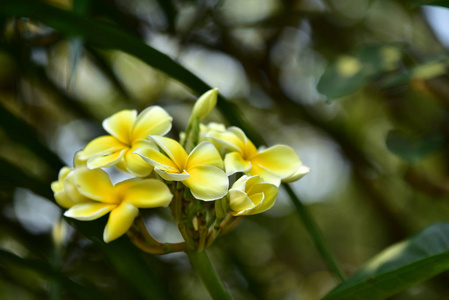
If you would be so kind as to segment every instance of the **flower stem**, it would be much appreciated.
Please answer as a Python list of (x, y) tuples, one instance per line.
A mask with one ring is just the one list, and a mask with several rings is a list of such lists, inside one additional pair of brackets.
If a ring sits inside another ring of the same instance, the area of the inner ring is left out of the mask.
[(205, 286), (214, 300), (232, 300), (232, 298), (228, 292), (224, 287), (221, 282), (205, 251), (186, 251), (189, 257), (191, 263), (194, 269), (197, 273)]
[(288, 184), (283, 184), (283, 186), (289, 196), (306, 228), (313, 240), (318, 250), (328, 266), (328, 267), (341, 282), (345, 280), (343, 274), (331, 253), (317, 225), (308, 211), (304, 205), (299, 198)]

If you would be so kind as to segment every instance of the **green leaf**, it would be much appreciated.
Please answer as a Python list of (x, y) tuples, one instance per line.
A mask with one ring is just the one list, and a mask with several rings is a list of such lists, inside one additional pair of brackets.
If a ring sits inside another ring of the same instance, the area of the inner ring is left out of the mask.
[(362, 299), (367, 300), (384, 299), (415, 284), (426, 280), (440, 273), (449, 269), (449, 223), (438, 223), (428, 227), (412, 238), (394, 245), (383, 251), (370, 261), (355, 274), (344, 282), (321, 300), (345, 300)]
[[(104, 48), (121, 50), (137, 57), (154, 68), (158, 69), (189, 87), (199, 95), (204, 93), (212, 88), (191, 72), (173, 60), (168, 56), (145, 44), (137, 37), (115, 26), (89, 18), (77, 15), (72, 12), (63, 10), (52, 6), (40, 1), (34, 0), (2, 0), (0, 3), (0, 15), (23, 17), (27, 17), (38, 20), (70, 36), (78, 36), (83, 37), (85, 41)], [(259, 145), (264, 144), (262, 137), (245, 121), (243, 116), (237, 108), (235, 104), (228, 102), (223, 96), (219, 95), (218, 100), (217, 107), (230, 124), (240, 127), (255, 144)]]
[(435, 133), (430, 135), (422, 136), (412, 136), (398, 130), (392, 130), (387, 134), (386, 144), (388, 149), (393, 153), (397, 155), (403, 159), (409, 162), (414, 162), (418, 161), (435, 152), (442, 149), (445, 145), (445, 139), (440, 135)]
[(18, 267), (32, 270), (36, 272), (49, 279), (51, 279), (59, 283), (63, 287), (69, 291), (71, 295), (75, 295), (79, 299), (90, 299), (94, 300), (99, 299), (99, 300), (104, 299), (105, 300), (110, 298), (93, 289), (85, 287), (73, 281), (67, 277), (62, 273), (56, 270), (47, 262), (40, 260), (28, 259), (22, 258), (16, 255), (4, 250), (0, 249), (0, 262), (3, 264), (10, 264)]
[(335, 99), (349, 94), (360, 88), (370, 80), (383, 72), (395, 70), (401, 57), (401, 52), (397, 47), (386, 45), (373, 45), (359, 49), (354, 55), (348, 56), (348, 55), (340, 57), (329, 65), (320, 79), (317, 88), (320, 93), (328, 97), (328, 99)]
[(5, 132), (11, 140), (24, 145), (40, 157), (45, 160), (49, 166), (53, 168), (56, 173), (58, 172), (61, 167), (65, 165), (62, 161), (57, 154), (50, 150), (48, 148), (45, 144), (40, 141), (36, 134), (35, 130), (23, 120), (17, 117), (4, 107), (0, 104), (0, 127), (4, 129)]

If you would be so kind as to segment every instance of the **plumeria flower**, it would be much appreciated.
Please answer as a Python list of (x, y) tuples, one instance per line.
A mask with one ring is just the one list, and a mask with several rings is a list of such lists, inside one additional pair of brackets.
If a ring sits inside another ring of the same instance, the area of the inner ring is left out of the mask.
[(52, 182), (51, 186), (56, 202), (61, 206), (68, 209), (77, 204), (84, 203), (90, 200), (81, 194), (77, 190), (73, 181), (73, 169), (69, 167), (65, 166), (59, 171), (58, 181)]
[(278, 188), (272, 184), (264, 182), (260, 176), (251, 176), (243, 175), (234, 183), (227, 196), (232, 216), (251, 215), (263, 212), (269, 209), (274, 205), (278, 192)]
[(249, 175), (258, 175), (262, 177), (264, 181), (275, 184), (276, 186), (280, 185), (281, 180), (288, 181), (297, 180), (306, 174), (310, 170), (304, 166), (296, 153), (291, 147), (284, 145), (278, 145), (265, 149), (258, 150), (241, 129), (237, 127), (231, 127), (225, 132), (216, 131), (209, 133), (209, 137), (213, 138), (216, 142), (220, 143), (227, 148), (229, 153), (227, 153), (224, 160), (226, 173), (229, 175), (239, 172), (243, 172)]
[(153, 166), (155, 171), (164, 179), (168, 181), (180, 181), (191, 190), (192, 195), (196, 198), (201, 200), (208, 201), (219, 199), (226, 195), (228, 188), (228, 180), (227, 176), (223, 170), (223, 162), (220, 155), (211, 142), (201, 142), (188, 154), (182, 146), (176, 141), (169, 138), (157, 136), (151, 136), (152, 140), (156, 143), (163, 152), (158, 151), (150, 147), (144, 147), (137, 149), (134, 153), (138, 154), (146, 161)]
[(158, 148), (145, 138), (149, 135), (165, 135), (171, 128), (172, 117), (163, 109), (158, 106), (150, 106), (139, 114), (134, 110), (123, 110), (111, 116), (103, 121), (103, 128), (111, 135), (102, 136), (95, 139), (88, 144), (80, 154), (80, 159), (87, 160), (87, 168), (92, 169), (116, 165), (120, 168), (136, 176), (147, 176), (152, 171), (152, 167), (146, 163), (137, 155), (132, 153), (138, 148), (143, 147), (149, 147)]
[(94, 220), (110, 213), (103, 237), (106, 243), (116, 239), (124, 234), (128, 231), (139, 211), (138, 208), (146, 208), (163, 207), (168, 206), (172, 199), (172, 195), (167, 185), (161, 181), (154, 179), (144, 179), (136, 178), (123, 181), (115, 185), (111, 183), (109, 176), (106, 172), (100, 169), (91, 170), (85, 167), (81, 167), (72, 171), (73, 181), (76, 191), (83, 196), (86, 200), (72, 206), (63, 214), (68, 217), (83, 221)]

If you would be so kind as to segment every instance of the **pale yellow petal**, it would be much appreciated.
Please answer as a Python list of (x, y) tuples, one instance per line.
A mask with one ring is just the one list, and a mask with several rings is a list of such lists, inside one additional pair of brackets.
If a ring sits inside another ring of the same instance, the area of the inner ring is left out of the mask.
[(74, 182), (76, 187), (81, 194), (90, 199), (102, 202), (109, 203), (116, 203), (117, 201), (114, 196), (113, 191), (113, 187), (108, 174), (104, 171), (100, 169), (96, 169), (92, 170), (85, 168), (79, 168), (74, 171)]
[(78, 204), (80, 203), (89, 201), (89, 199), (82, 195), (76, 187), (74, 181), (74, 172), (73, 172), (68, 175), (64, 181), (64, 190), (67, 194), (68, 196), (71, 200), (73, 204)]
[(164, 135), (170, 131), (172, 124), (172, 117), (162, 108), (158, 106), (151, 106), (146, 109), (140, 113), (136, 120), (132, 129), (132, 140), (140, 139), (144, 139), (151, 135)]
[(166, 184), (159, 180), (153, 179), (145, 179), (143, 180), (128, 180), (124, 182), (117, 184), (116, 188), (120, 189), (120, 186), (124, 186), (124, 188), (121, 192), (123, 201), (126, 201), (138, 208), (144, 208), (165, 207), (169, 205), (171, 201), (173, 196), (170, 191), (170, 190)]
[(110, 154), (127, 148), (127, 146), (112, 136), (101, 136), (91, 141), (83, 150), (79, 152), (78, 158), (81, 160), (86, 160), (92, 157)]
[(82, 150), (80, 150), (75, 153), (73, 161), (73, 164), (75, 168), (84, 167), (86, 166), (86, 161), (81, 159)]
[(54, 193), (58, 192), (59, 191), (63, 190), (63, 183), (62, 185), (59, 181), (55, 181), (51, 183), (51, 188)]
[(228, 131), (223, 132), (219, 131), (212, 131), (207, 134), (206, 135), (207, 138), (210, 138), (221, 145), (226, 149), (229, 151), (235, 152), (239, 152), (243, 154), (244, 149), (246, 144), (244, 140), (240, 139), (237, 135), (232, 132)]
[(226, 155), (224, 161), (226, 173), (228, 176), (238, 172), (244, 172), (248, 171), (251, 167), (251, 163), (243, 158), (240, 152), (231, 152)]
[(282, 182), (289, 183), (298, 180), (310, 172), (310, 168), (302, 164), (300, 164), (300, 165), (296, 171), (290, 176), (286, 178), (282, 179)]
[(180, 171), (177, 165), (169, 158), (158, 150), (148, 147), (141, 147), (132, 152), (138, 155), (143, 158), (146, 162), (154, 167), (158, 167), (165, 170), (176, 173)]
[(95, 156), (88, 159), (86, 164), (87, 168), (91, 169), (104, 168), (110, 167), (117, 164), (123, 157), (126, 152), (126, 149), (123, 149), (123, 150), (108, 154), (105, 155)]
[(136, 119), (137, 113), (135, 110), (123, 110), (116, 113), (110, 117), (104, 120), (102, 124), (104, 129), (110, 134), (116, 138), (121, 142), (128, 145), (131, 144), (131, 133), (132, 127)]
[(258, 165), (254, 164), (253, 164), (250, 170), (245, 173), (253, 176), (257, 175), (261, 177), (262, 178), (264, 182), (266, 182), (279, 186), (281, 181), (281, 178), (270, 171)]
[(238, 214), (244, 210), (252, 208), (255, 206), (246, 193), (240, 190), (234, 189), (230, 189), (228, 194), (229, 204), (231, 210), (231, 214), (233, 215), (237, 215)]
[(218, 151), (215, 147), (211, 142), (202, 142), (195, 147), (187, 158), (186, 168), (187, 172), (190, 168), (201, 165), (208, 165), (217, 167), (223, 170), (223, 161)]
[(216, 105), (217, 101), (218, 90), (219, 89), (215, 88), (206, 92), (196, 101), (192, 111), (192, 117), (196, 117), (200, 121), (206, 117), (212, 110)]
[(117, 205), (112, 204), (108, 204), (95, 202), (90, 202), (88, 203), (83, 203), (73, 206), (68, 210), (64, 214), (64, 216), (72, 218), (83, 221), (95, 220), (103, 216), (112, 210)]
[(54, 197), (58, 205), (59, 205), (67, 209), (73, 206), (76, 203), (73, 203), (67, 193), (63, 190), (59, 190), (59, 191), (54, 192)]
[(58, 180), (60, 180), (62, 182), (69, 174), (73, 169), (69, 167), (66, 166), (62, 168), (61, 169), (58, 175)]
[(191, 175), (186, 172), (185, 171), (181, 173), (177, 171), (175, 172), (171, 172), (171, 170), (166, 170), (158, 168), (160, 167), (155, 167), (154, 169), (156, 173), (160, 176), (165, 180), (170, 181), (181, 181), (185, 180), (190, 177), (190, 176)]
[(192, 195), (196, 198), (200, 200), (209, 201), (219, 199), (226, 195), (228, 188), (229, 183), (228, 178), (224, 172), (220, 169), (216, 167), (212, 166), (199, 166), (188, 170), (190, 177), (182, 182), (190, 188)]
[(108, 243), (118, 238), (127, 232), (132, 225), (134, 220), (139, 212), (137, 208), (128, 202), (124, 201), (121, 204), (111, 211), (103, 236), (104, 242)]
[(301, 162), (297, 154), (292, 148), (285, 145), (276, 145), (265, 150), (261, 152), (257, 155), (253, 157), (251, 161), (253, 166), (258, 165), (269, 171), (282, 179), (291, 176), (298, 168)]
[(178, 170), (184, 170), (188, 156), (184, 148), (175, 140), (170, 138), (158, 136), (151, 136), (151, 137), (164, 153), (178, 166)]
[[(253, 209), (252, 214), (260, 213), (265, 211), (271, 208), (275, 203), (277, 195), (279, 190), (275, 185), (267, 183), (262, 183), (254, 186), (253, 190), (252, 188), (252, 193), (258, 194), (262, 193), (264, 194), (264, 198), (262, 202)], [(250, 198), (254, 201), (256, 200), (252, 197)]]

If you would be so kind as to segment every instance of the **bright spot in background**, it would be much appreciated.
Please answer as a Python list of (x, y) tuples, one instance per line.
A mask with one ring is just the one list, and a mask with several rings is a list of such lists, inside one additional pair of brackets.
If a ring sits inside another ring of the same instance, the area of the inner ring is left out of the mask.
[(422, 6), (425, 14), (430, 25), (434, 31), (439, 40), (449, 49), (449, 9), (447, 8), (436, 6)]
[(230, 98), (247, 96), (249, 92), (249, 84), (243, 69), (239, 62), (227, 55), (217, 52), (208, 51), (203, 49), (196, 48), (192, 48), (182, 53), (180, 58), (181, 63), (211, 86), (219, 88), (220, 92), (225, 96)]
[(50, 232), (61, 216), (61, 211), (55, 204), (48, 201), (48, 200), (36, 195), (28, 190), (27, 189), (17, 188), (14, 197), (14, 212), (19, 222), (30, 232), (34, 234), (41, 234)]
[[(314, 132), (303, 134), (299, 142), (295, 143), (293, 139), (289, 143), (296, 151), (305, 165), (309, 167), (311, 171), (298, 181), (291, 183), (292, 187), (304, 203), (312, 203), (333, 200), (338, 193), (346, 186), (350, 173), (350, 165), (345, 161), (340, 152), (340, 148), (333, 142), (325, 137), (314, 134)], [(286, 193), (281, 188), (276, 205), (270, 210), (266, 212), (269, 215), (277, 217), (290, 213), (292, 209), (291, 203)]]

